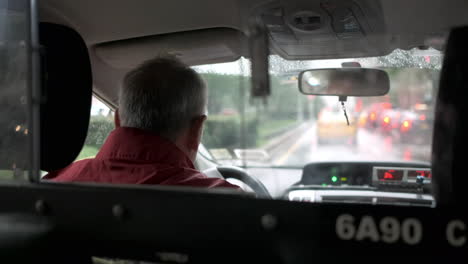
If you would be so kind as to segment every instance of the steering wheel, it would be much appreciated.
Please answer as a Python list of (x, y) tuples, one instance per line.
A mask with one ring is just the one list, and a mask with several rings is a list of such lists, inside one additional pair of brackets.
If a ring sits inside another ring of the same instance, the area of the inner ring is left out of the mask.
[(245, 170), (238, 167), (232, 166), (218, 166), (204, 171), (204, 174), (214, 176), (221, 175), (225, 179), (231, 178), (236, 179), (244, 183), (254, 191), (258, 198), (263, 198), (270, 199), (272, 198), (270, 194), (266, 188), (263, 183), (254, 177), (250, 176)]

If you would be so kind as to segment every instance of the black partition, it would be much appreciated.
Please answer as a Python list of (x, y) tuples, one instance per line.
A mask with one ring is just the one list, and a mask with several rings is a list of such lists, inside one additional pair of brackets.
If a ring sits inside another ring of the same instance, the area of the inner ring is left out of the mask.
[[(456, 263), (468, 259), (468, 235), (466, 210), (453, 207), (426, 208), (340, 204), (332, 205), (255, 199), (234, 194), (225, 194), (173, 188), (150, 187), (45, 184), (22, 186), (20, 195), (17, 186), (0, 186), (1, 199), (1, 219), (6, 220), (13, 212), (15, 221), (28, 228), (15, 232), (10, 229), (8, 240), (3, 228), (0, 243), (15, 245), (16, 239), (21, 238), (21, 249), (15, 257), (27, 259), (33, 257), (41, 262), (75, 259), (83, 260), (95, 256), (123, 259), (156, 261), (170, 253), (190, 263), (314, 263), (365, 263), (405, 261), (414, 261), (426, 263), (438, 263), (449, 258)], [(37, 255), (21, 255), (31, 250)], [(7, 251), (11, 256), (16, 251)]]

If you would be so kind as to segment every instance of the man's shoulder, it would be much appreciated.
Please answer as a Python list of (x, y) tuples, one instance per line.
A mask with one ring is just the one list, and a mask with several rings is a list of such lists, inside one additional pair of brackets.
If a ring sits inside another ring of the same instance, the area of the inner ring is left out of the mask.
[(240, 189), (240, 187), (236, 185), (230, 183), (223, 179), (217, 178), (211, 178), (199, 172), (196, 176), (190, 179), (191, 182), (190, 185), (195, 186), (207, 187), (212, 188), (216, 187), (217, 188), (231, 188)]
[[(166, 185), (174, 185), (213, 188), (232, 188), (239, 189), (238, 185), (234, 185), (220, 178), (211, 178), (197, 170), (187, 167), (177, 167), (166, 164), (119, 164), (119, 166), (106, 166), (105, 171), (103, 168), (102, 160), (90, 159), (84, 159), (75, 162), (64, 168), (56, 171), (49, 172), (43, 179), (57, 182), (88, 181), (95, 181), (98, 177), (100, 182), (108, 176), (114, 180), (111, 182), (117, 182), (116, 179), (121, 179), (123, 183), (145, 184)], [(108, 171), (110, 167), (114, 168), (119, 167), (119, 169), (114, 171)], [(128, 173), (128, 178), (123, 177), (124, 173)], [(138, 170), (133, 169), (138, 168)]]
[(78, 171), (85, 167), (95, 159), (92, 158), (87, 158), (89, 159), (84, 159), (76, 161), (64, 168), (53, 171), (48, 172), (42, 179), (46, 180), (61, 181), (70, 181), (70, 176), (76, 175)]
[(166, 181), (159, 183), (165, 185), (173, 185), (192, 186), (197, 187), (218, 188), (232, 188), (239, 189), (239, 187), (230, 183), (223, 179), (219, 178), (215, 178), (209, 177), (204, 174), (196, 169), (181, 167), (172, 167), (171, 170), (173, 170), (172, 176), (167, 178)]

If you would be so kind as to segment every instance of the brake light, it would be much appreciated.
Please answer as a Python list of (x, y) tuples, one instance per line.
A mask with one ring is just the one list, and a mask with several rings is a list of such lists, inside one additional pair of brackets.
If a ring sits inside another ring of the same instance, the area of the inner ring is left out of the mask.
[(383, 123), (389, 124), (390, 123), (390, 119), (387, 115), (386, 117), (384, 117), (383, 121), (385, 122)]
[(407, 120), (403, 121), (400, 131), (401, 130), (403, 132), (404, 132), (408, 131), (411, 127), (411, 122)]
[(426, 116), (423, 114), (422, 113), (419, 117), (419, 118), (421, 121), (425, 121), (426, 120)]

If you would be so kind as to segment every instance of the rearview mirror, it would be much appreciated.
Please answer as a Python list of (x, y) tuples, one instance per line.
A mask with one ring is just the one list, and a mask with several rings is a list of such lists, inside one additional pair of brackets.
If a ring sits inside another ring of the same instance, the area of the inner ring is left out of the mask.
[(334, 69), (314, 69), (301, 72), (299, 76), (299, 88), (301, 93), (309, 95), (323, 95), (346, 96), (382, 96), (388, 93), (390, 87), (388, 74), (385, 71), (377, 69), (351, 68), (338, 68)]

